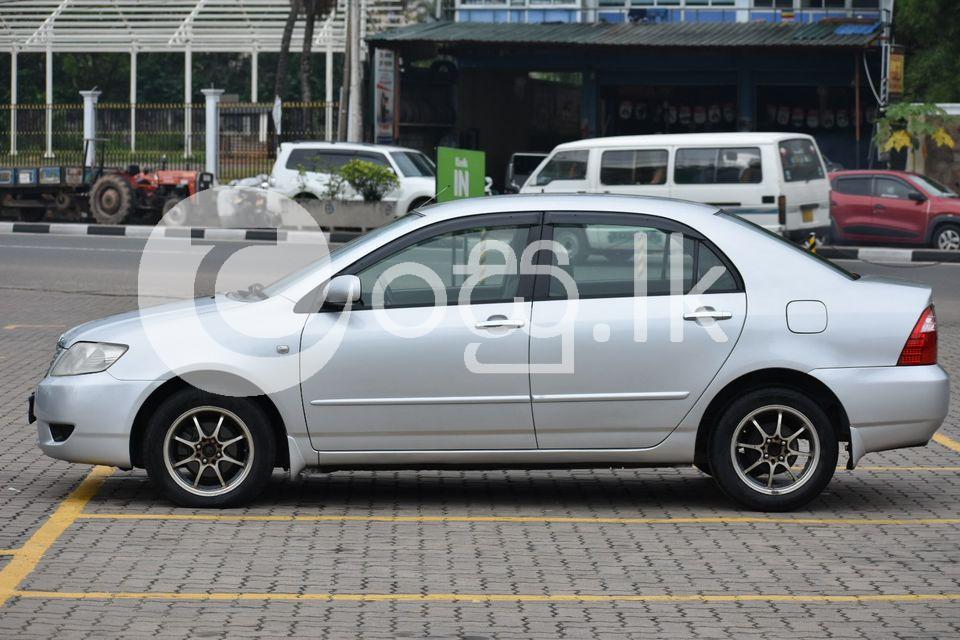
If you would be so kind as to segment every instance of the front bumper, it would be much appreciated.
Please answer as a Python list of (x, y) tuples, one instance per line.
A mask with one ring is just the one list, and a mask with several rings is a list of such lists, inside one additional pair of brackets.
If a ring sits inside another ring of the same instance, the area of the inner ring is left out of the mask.
[(949, 375), (938, 365), (926, 366), (910, 366), (820, 369), (809, 372), (834, 392), (846, 411), (851, 431), (851, 469), (865, 453), (927, 444), (947, 416), (949, 401)]
[[(39, 447), (47, 456), (71, 462), (107, 465), (130, 468), (130, 435), (135, 416), (143, 401), (159, 383), (147, 381), (129, 381), (116, 379), (107, 372), (93, 374), (44, 378), (37, 387), (34, 402)], [(73, 426), (70, 436), (59, 442), (54, 439), (50, 424)]]

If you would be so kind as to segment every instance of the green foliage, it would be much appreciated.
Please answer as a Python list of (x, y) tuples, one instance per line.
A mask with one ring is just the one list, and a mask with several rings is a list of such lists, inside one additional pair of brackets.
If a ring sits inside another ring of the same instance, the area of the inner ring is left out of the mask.
[(941, 102), (960, 102), (960, 3), (955, 0), (900, 0), (896, 3), (894, 21), (897, 42), (906, 46), (906, 96), (912, 101)]
[(373, 202), (382, 200), (385, 195), (399, 184), (396, 175), (391, 169), (372, 162), (356, 159), (352, 159), (340, 168), (339, 174), (363, 197), (364, 201)]
[[(890, 141), (904, 140), (917, 149), (921, 139), (925, 137), (933, 137), (943, 128), (943, 124), (947, 114), (943, 109), (933, 104), (914, 104), (903, 102), (890, 105), (877, 123), (876, 143), (882, 148)], [(902, 136), (904, 131), (908, 137)]]

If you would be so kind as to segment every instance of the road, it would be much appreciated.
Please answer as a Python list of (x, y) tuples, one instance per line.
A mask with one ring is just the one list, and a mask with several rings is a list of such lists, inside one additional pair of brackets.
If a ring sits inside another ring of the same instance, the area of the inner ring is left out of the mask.
[[(135, 308), (141, 239), (0, 234), (0, 638), (245, 637), (511, 639), (702, 637), (940, 638), (960, 636), (960, 446), (960, 411), (955, 400), (942, 433), (953, 439), (919, 448), (868, 455), (856, 471), (839, 471), (822, 496), (795, 514), (760, 514), (739, 510), (721, 496), (711, 479), (692, 469), (458, 472), (339, 472), (292, 481), (277, 473), (264, 495), (250, 507), (222, 512), (179, 509), (162, 500), (141, 471), (123, 472), (64, 463), (41, 456), (25, 416), (25, 398), (48, 365), (56, 338), (69, 325)], [(849, 269), (928, 283), (934, 288), (941, 320), (940, 361), (953, 375), (953, 398), (960, 398), (960, 268), (952, 265), (896, 266), (850, 262)], [(213, 287), (215, 262), (198, 261), (190, 244), (172, 243), (158, 247), (160, 276), (200, 272), (198, 289)], [(269, 276), (262, 261), (239, 270), (237, 278)]]

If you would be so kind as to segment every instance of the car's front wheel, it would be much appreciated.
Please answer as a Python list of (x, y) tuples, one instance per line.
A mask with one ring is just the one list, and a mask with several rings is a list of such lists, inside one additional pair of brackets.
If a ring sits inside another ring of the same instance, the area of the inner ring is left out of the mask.
[(815, 498), (829, 482), (836, 468), (839, 446), (835, 431), (824, 411), (806, 395), (789, 388), (772, 388), (748, 393), (734, 402), (724, 411), (711, 438), (709, 463), (712, 475), (726, 495), (748, 508), (764, 511), (785, 511), (797, 508)]
[(955, 251), (960, 250), (960, 226), (950, 224), (946, 224), (937, 228), (934, 234), (932, 245), (936, 248), (945, 251)]
[(167, 498), (181, 506), (199, 508), (220, 508), (241, 505), (255, 498), (265, 486), (272, 472), (275, 456), (275, 443), (268, 417), (258, 405), (248, 399), (211, 394), (195, 389), (183, 389), (173, 394), (160, 405), (147, 424), (144, 440), (143, 460), (149, 476)]

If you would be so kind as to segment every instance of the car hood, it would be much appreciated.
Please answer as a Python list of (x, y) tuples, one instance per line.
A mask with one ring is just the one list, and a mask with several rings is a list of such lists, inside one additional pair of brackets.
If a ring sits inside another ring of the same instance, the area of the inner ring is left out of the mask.
[[(82, 324), (72, 328), (61, 336), (61, 345), (69, 346), (78, 341), (90, 341), (117, 342), (132, 331), (141, 331), (143, 319), (157, 320), (163, 318), (174, 321), (179, 317), (200, 313), (208, 313), (217, 309), (215, 296), (175, 302), (117, 314)], [(231, 302), (229, 298), (223, 297), (224, 301)]]

